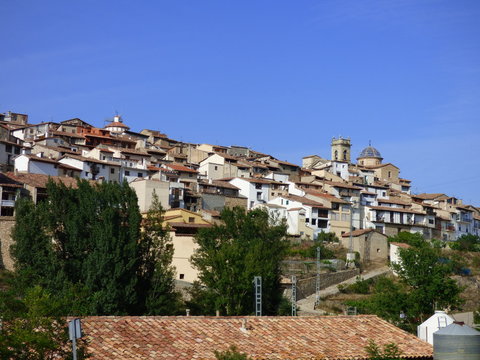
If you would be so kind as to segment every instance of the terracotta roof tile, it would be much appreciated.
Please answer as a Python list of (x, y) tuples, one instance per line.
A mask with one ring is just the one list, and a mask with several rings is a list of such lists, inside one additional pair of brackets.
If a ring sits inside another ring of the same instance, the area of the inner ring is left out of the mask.
[(440, 197), (444, 196), (444, 194), (442, 193), (430, 193), (432, 194), (426, 193), (421, 193), (423, 194), (414, 195), (410, 195), (413, 197), (425, 200), (433, 200)]
[(411, 245), (404, 243), (394, 242), (390, 242), (391, 245), (393, 245), (403, 248), (407, 249), (412, 247), (411, 246)]
[(182, 165), (178, 164), (166, 164), (165, 166), (173, 170), (180, 171), (178, 172), (183, 172), (198, 173), (198, 171), (194, 170)]
[(93, 359), (121, 359), (125, 360), (142, 359), (215, 359), (214, 350), (223, 351), (232, 345), (256, 360), (265, 359), (334, 359), (366, 359), (368, 355), (365, 349), (371, 339), (381, 346), (392, 342), (396, 343), (403, 353), (402, 358), (422, 357), (433, 359), (431, 345), (377, 317), (372, 315), (355, 316), (282, 317), (126, 317), (89, 317), (82, 319), (82, 325), (87, 343), (87, 351), (91, 354)]
[(69, 177), (49, 176), (50, 175), (27, 173), (21, 173), (15, 174), (12, 172), (7, 172), (5, 175), (18, 183), (21, 183), (38, 188), (46, 188), (46, 183), (47, 185), (49, 179), (52, 179), (56, 183), (60, 182), (64, 184), (68, 187), (77, 188), (77, 179)]
[(310, 194), (310, 195), (320, 197), (330, 201), (330, 202), (344, 204), (350, 204), (348, 201), (338, 198), (333, 195), (326, 193), (324, 193), (317, 191), (309, 189), (302, 189), (305, 193)]

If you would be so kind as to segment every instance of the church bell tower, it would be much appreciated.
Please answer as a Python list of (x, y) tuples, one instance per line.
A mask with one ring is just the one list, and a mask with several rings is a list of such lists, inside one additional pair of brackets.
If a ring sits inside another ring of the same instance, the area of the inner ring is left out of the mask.
[(331, 145), (331, 161), (338, 161), (350, 163), (350, 159), (351, 145), (350, 138), (342, 138), (341, 136), (338, 138), (333, 137)]

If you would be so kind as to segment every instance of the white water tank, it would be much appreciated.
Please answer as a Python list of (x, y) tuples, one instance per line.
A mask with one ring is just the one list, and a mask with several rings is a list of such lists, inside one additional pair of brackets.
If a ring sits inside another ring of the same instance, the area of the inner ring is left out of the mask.
[(430, 318), (417, 327), (417, 336), (421, 339), (433, 345), (434, 340), (433, 335), (436, 331), (453, 323), (454, 319), (443, 311), (437, 310)]

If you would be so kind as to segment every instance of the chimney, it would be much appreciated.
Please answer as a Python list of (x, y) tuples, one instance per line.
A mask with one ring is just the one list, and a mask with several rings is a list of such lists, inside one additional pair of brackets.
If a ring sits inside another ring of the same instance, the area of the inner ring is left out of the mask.
[(247, 332), (247, 319), (245, 318), (243, 319), (242, 320), (242, 324), (240, 330), (243, 332)]
[(216, 317), (219, 317), (220, 315), (220, 311), (218, 310), (216, 310)]
[(190, 316), (190, 309), (186, 309), (186, 315), (187, 317)]

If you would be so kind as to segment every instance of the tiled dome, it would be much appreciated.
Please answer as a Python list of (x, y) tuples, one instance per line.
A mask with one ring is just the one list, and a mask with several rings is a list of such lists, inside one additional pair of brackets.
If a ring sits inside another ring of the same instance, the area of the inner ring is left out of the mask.
[(379, 151), (375, 148), (371, 146), (367, 146), (369, 147), (364, 148), (361, 153), (360, 152), (359, 158), (377, 158), (382, 159), (382, 157)]

